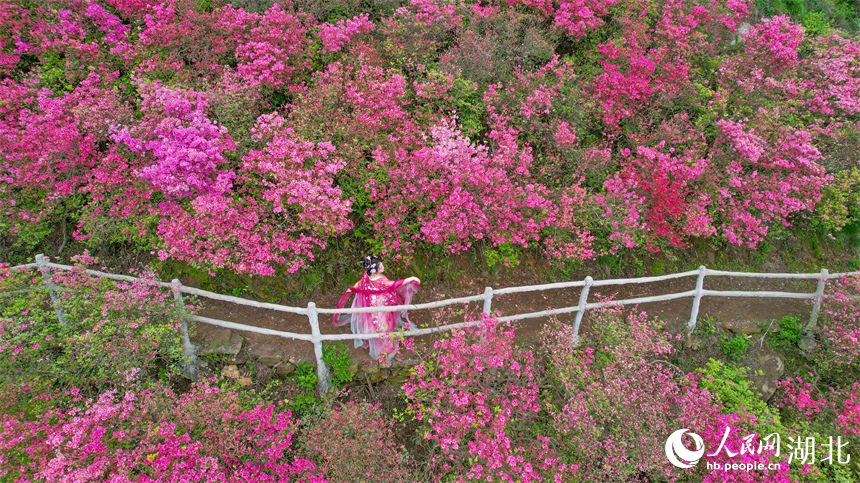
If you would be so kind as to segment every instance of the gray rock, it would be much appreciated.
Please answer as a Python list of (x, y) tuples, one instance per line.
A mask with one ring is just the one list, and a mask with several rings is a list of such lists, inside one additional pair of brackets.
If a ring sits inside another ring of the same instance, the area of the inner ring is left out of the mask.
[(402, 368), (400, 371), (398, 371), (397, 375), (407, 378), (411, 375), (412, 368), (413, 367), (410, 366)]
[(354, 362), (350, 365), (349, 370), (349, 372), (354, 375), (356, 375), (357, 374), (359, 370), (359, 366), (358, 363)]
[(229, 365), (242, 365), (246, 363), (248, 359), (244, 358), (240, 358), (234, 355), (229, 355), (231, 356), (227, 356), (224, 360), (223, 363)]
[(371, 383), (375, 383), (388, 379), (389, 375), (389, 371), (386, 369), (380, 369), (370, 377), (370, 381)]
[(392, 376), (388, 378), (387, 382), (393, 384), (398, 385), (404, 382), (407, 378), (407, 377), (399, 373), (396, 375)]
[(776, 383), (784, 374), (785, 368), (784, 363), (780, 357), (775, 355), (762, 355), (757, 358), (751, 363), (749, 375), (751, 378), (754, 386), (763, 402), (767, 402), (772, 396), (777, 388)]
[(376, 362), (371, 362), (363, 368), (363, 371), (369, 375), (373, 375), (379, 372), (380, 371), (380, 367), (378, 363)]
[(810, 334), (804, 334), (799, 343), (799, 347), (801, 355), (808, 359), (812, 357), (816, 351), (817, 345), (815, 341), (814, 335)]
[(730, 45), (735, 45), (736, 43), (743, 42), (744, 38), (743, 34), (747, 33), (751, 28), (751, 24), (744, 22), (738, 27), (737, 32), (734, 38), (730, 43)]
[(694, 351), (700, 350), (702, 347), (702, 338), (694, 335), (688, 335), (687, 342), (687, 348)]
[(268, 367), (272, 367), (279, 363), (283, 361), (282, 356), (278, 355), (266, 355), (259, 357), (259, 362), (264, 365)]
[(233, 333), (230, 329), (224, 328), (220, 328), (213, 332), (212, 338), (201, 348), (200, 355), (218, 354), (227, 355), (237, 355), (241, 350), (243, 339), (241, 335), (237, 333)]
[(286, 362), (287, 363), (282, 363), (276, 366), (275, 371), (277, 376), (283, 379), (290, 375), (294, 373), (297, 367), (292, 363)]
[(747, 335), (759, 333), (762, 331), (761, 327), (755, 322), (741, 320), (741, 321), (734, 320), (730, 321), (721, 321), (718, 325), (726, 331), (735, 333), (736, 334), (740, 334)]

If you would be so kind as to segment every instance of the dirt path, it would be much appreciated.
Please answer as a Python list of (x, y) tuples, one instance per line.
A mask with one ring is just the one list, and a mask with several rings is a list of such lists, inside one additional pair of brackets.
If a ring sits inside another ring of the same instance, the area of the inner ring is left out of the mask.
[[(701, 303), (699, 321), (708, 316), (723, 320), (746, 320), (764, 324), (787, 315), (800, 315), (805, 320), (811, 309), (811, 302), (795, 299), (704, 297)], [(305, 316), (254, 308), (216, 301), (202, 300), (204, 305), (198, 314), (203, 316), (250, 325), (298, 333), (310, 333), (310, 327)], [(491, 311), (507, 315), (540, 311), (577, 305), (580, 294), (579, 288), (502, 295), (494, 296)], [(247, 332), (239, 332), (245, 337), (244, 348), (249, 356), (279, 355), (309, 361), (314, 361), (312, 343)], [(696, 276), (655, 283), (594, 288), (589, 297), (590, 303), (612, 295), (616, 299), (640, 297), (685, 291), (695, 289)], [(716, 290), (767, 290), (812, 293), (815, 289), (815, 280), (791, 281), (753, 279), (740, 277), (707, 277), (704, 288)], [(692, 297), (664, 302), (642, 304), (637, 308), (665, 321), (664, 329), (673, 335), (683, 332), (689, 318), (692, 301)], [(483, 293), (483, 285), (476, 284), (469, 290), (441, 286), (418, 292), (413, 302), (420, 303)], [(548, 318), (537, 318), (518, 321), (517, 337), (523, 339), (535, 339)], [(434, 315), (428, 310), (410, 312), (410, 318), (420, 327), (435, 326)], [(334, 328), (329, 314), (320, 314), (320, 326), (322, 334), (349, 333), (349, 327)], [(341, 294), (333, 293), (315, 297), (315, 302), (319, 308), (334, 308)], [(204, 343), (216, 327), (198, 322), (193, 340)], [(348, 342), (353, 360), (363, 365), (371, 361), (366, 349), (355, 349)], [(463, 310), (473, 313), (480, 311), (480, 302), (450, 307), (450, 311)], [(417, 345), (431, 344), (439, 335), (417, 337)], [(591, 330), (589, 319), (585, 317), (580, 332), (586, 338)], [(461, 322), (464, 316), (454, 314), (443, 319), (443, 323)], [(576, 313), (558, 315), (562, 322), (573, 322)], [(518, 285), (546, 283), (528, 280)], [(308, 301), (297, 301), (294, 306), (306, 306)]]

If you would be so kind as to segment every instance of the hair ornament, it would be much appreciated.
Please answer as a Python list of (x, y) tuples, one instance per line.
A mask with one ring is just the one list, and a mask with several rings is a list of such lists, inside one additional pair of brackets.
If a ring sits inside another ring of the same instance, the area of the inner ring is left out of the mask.
[(379, 265), (382, 261), (377, 256), (373, 254), (368, 254), (361, 262), (365, 272), (368, 276), (378, 272)]

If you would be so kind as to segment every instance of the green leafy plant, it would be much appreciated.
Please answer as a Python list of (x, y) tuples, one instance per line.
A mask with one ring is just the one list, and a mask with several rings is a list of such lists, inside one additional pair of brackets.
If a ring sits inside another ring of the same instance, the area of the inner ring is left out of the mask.
[(802, 329), (799, 324), (800, 317), (795, 316), (785, 316), (784, 318), (778, 321), (779, 327), (774, 333), (774, 336), (770, 343), (776, 347), (786, 348), (797, 347), (802, 337)]
[(317, 382), (317, 378), (313, 364), (307, 361), (303, 361), (296, 365), (295, 376), (295, 383), (302, 387), (313, 390)]
[(755, 252), (755, 258), (754, 263), (757, 265), (761, 265), (767, 261), (767, 259), (772, 252), (776, 250), (775, 246), (768, 242), (762, 242), (757, 248)]
[(748, 340), (749, 336), (743, 335), (737, 335), (735, 337), (723, 340), (722, 347), (724, 354), (736, 361), (741, 361), (743, 358), (743, 354), (750, 344)]
[(718, 319), (710, 315), (708, 315), (702, 320), (698, 322), (696, 326), (695, 333), (702, 335), (708, 335), (712, 334), (716, 332), (716, 323)]
[(779, 419), (758, 396), (751, 387), (751, 383), (747, 378), (747, 369), (730, 364), (726, 364), (711, 358), (705, 368), (698, 371), (704, 376), (699, 379), (699, 385), (718, 397), (724, 408), (721, 412), (728, 413), (741, 411), (741, 407), (754, 414), (764, 416), (760, 421), (767, 422), (782, 427)]
[(353, 379), (353, 375), (350, 369), (352, 362), (347, 346), (343, 341), (336, 341), (332, 343), (323, 345), (323, 353), (322, 360), (329, 366), (334, 386), (339, 387)]
[(513, 244), (507, 243), (503, 243), (498, 246), (498, 250), (487, 250), (484, 252), (488, 268), (492, 271), (497, 271), (496, 265), (501, 263), (505, 266), (512, 266), (516, 267), (520, 264), (519, 255), (519, 251)]
[(296, 384), (304, 389), (293, 401), (293, 408), (296, 412), (303, 413), (312, 409), (316, 404), (316, 398), (314, 392), (315, 387), (317, 383), (317, 378), (313, 364), (307, 361), (303, 361), (296, 365), (294, 380)]

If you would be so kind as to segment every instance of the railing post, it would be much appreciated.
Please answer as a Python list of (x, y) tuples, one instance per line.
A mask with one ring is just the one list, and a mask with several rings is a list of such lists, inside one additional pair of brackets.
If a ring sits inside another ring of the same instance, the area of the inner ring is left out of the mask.
[(493, 294), (493, 290), (490, 286), (485, 288), (484, 297), (483, 312), (489, 315), (490, 313)]
[(331, 387), (328, 368), (323, 360), (323, 348), (320, 329), (319, 330), (318, 314), (315, 303), (309, 302), (307, 307), (308, 311), (308, 316), (312, 332), (312, 340), (314, 347), (314, 351), (317, 365), (316, 370), (318, 381), (318, 389), (321, 396), (328, 392)]
[(198, 346), (192, 343), (190, 339), (187, 322), (188, 316), (180, 288), (182, 283), (177, 279), (172, 279), (171, 284), (171, 290), (173, 294), (176, 305), (181, 315), (181, 335), (183, 347), (183, 361), (181, 367), (183, 376), (195, 382), (198, 376), (198, 365), (197, 352)]
[(592, 277), (588, 276), (584, 280), (585, 284), (582, 290), (577, 309), (577, 311), (574, 323), (574, 346), (579, 345), (579, 339), (578, 334), (582, 318), (584, 314), (585, 308), (591, 285), (592, 285), (593, 281)]
[(822, 301), (825, 287), (829, 273), (828, 269), (822, 269), (820, 272), (820, 277), (817, 286), (814, 298), (814, 302), (810, 318), (804, 332), (809, 332), (813, 330), (819, 316)]
[(36, 259), (37, 267), (45, 279), (45, 283), (49, 290), (49, 294), (57, 316), (61, 326), (65, 327), (66, 325), (59, 298), (56, 293), (54, 284), (50, 272), (51, 268), (47, 266), (47, 262), (43, 254), (37, 254)]
[[(493, 290), (490, 286), (485, 288), (484, 296), (483, 313), (486, 313), (488, 318), (490, 317), (491, 305), (493, 294)], [(486, 333), (486, 329), (482, 329), (480, 337), (483, 341)]]
[(696, 283), (695, 295), (694, 298), (691, 311), (691, 315), (687, 325), (687, 334), (691, 335), (695, 329), (700, 306), (700, 302), (703, 295), (703, 284), (706, 271), (706, 267), (702, 265), (698, 268), (699, 272)]

